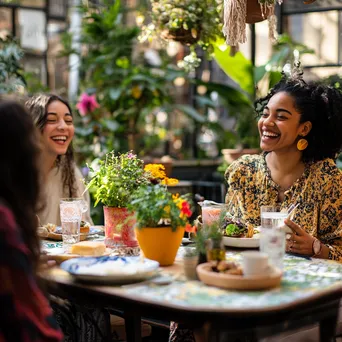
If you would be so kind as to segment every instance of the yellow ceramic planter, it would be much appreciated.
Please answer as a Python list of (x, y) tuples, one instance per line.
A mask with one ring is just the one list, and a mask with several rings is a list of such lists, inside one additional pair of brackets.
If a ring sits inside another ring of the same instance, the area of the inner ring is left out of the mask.
[(171, 227), (145, 227), (139, 229), (135, 227), (136, 237), (140, 247), (143, 252), (145, 257), (149, 259), (154, 260), (159, 262), (161, 266), (167, 266), (173, 264), (179, 247), (181, 243), (182, 239), (184, 235), (184, 227), (178, 227), (176, 231), (172, 231)]

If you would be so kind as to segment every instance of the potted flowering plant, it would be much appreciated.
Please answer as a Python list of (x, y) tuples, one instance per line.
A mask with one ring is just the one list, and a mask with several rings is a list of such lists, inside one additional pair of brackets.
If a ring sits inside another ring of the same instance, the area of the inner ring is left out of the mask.
[(143, 185), (134, 192), (131, 198), (131, 202), (128, 207), (131, 211), (135, 213), (136, 221), (136, 236), (141, 249), (146, 257), (157, 261), (163, 266), (165, 266), (173, 264), (175, 257), (185, 231), (189, 218), (192, 214), (190, 207), (189, 195), (172, 194), (167, 190), (167, 185), (175, 184), (177, 180), (166, 177), (162, 165), (156, 164), (154, 165), (146, 165), (145, 170), (150, 178), (150, 184)]
[(105, 234), (106, 238), (105, 242), (108, 247), (119, 246), (135, 247), (138, 245), (134, 235), (134, 219), (127, 209), (127, 207), (131, 200), (131, 194), (143, 185), (149, 183), (148, 174), (144, 171), (143, 162), (132, 151), (122, 154), (117, 155), (113, 152), (107, 153), (104, 161), (100, 161), (99, 166), (96, 171), (92, 167), (89, 168), (92, 175), (91, 179), (87, 184), (87, 189), (92, 190), (95, 201), (94, 206), (101, 202), (104, 206)]

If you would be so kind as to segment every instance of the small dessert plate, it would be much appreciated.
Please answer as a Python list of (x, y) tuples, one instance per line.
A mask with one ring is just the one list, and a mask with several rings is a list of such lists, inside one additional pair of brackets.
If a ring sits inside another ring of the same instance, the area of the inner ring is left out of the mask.
[(194, 243), (194, 241), (188, 238), (182, 238), (182, 245), (184, 246), (188, 245), (192, 243)]
[[(57, 241), (62, 241), (62, 228), (58, 225), (55, 232), (49, 232), (43, 227), (39, 227), (38, 230), (38, 236), (45, 239), (49, 239)], [(89, 230), (89, 233), (80, 233), (80, 240), (82, 241), (93, 235), (99, 234), (103, 234), (104, 231), (103, 226), (91, 226)]]
[[(83, 257), (81, 255), (77, 254), (66, 253), (63, 247), (57, 247), (52, 250), (53, 251), (45, 250), (47, 251), (47, 255), (49, 260), (55, 260), (57, 264), (60, 264), (65, 261), (71, 259)], [(109, 256), (113, 251), (112, 249), (106, 248), (106, 249), (102, 256)], [(90, 257), (92, 257), (93, 256), (88, 256)], [(86, 257), (88, 257), (87, 256), (83, 256)]]
[(271, 272), (254, 276), (233, 275), (231, 274), (219, 273), (212, 271), (211, 264), (209, 263), (205, 263), (197, 266), (197, 273), (200, 280), (204, 283), (208, 285), (226, 289), (235, 290), (264, 290), (280, 286), (281, 281), (282, 277), (282, 271), (274, 267)]

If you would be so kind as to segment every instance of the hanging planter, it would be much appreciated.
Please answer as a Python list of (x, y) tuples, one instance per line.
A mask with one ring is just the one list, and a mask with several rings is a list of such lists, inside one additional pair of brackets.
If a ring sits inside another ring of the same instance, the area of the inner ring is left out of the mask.
[[(277, 19), (274, 13), (276, 3), (281, 4), (284, 0), (232, 0), (228, 1), (224, 1), (224, 21), (223, 30), (227, 45), (231, 46), (231, 54), (234, 55), (239, 49), (239, 44), (245, 43), (247, 39), (246, 34), (246, 24), (253, 24), (267, 19), (269, 23), (269, 38), (272, 42), (276, 42), (276, 29)], [(303, 4), (311, 4), (317, 0), (304, 0)]]
[(152, 8), (151, 17), (152, 23), (144, 27), (139, 41), (155, 38), (161, 38), (165, 41), (176, 41), (182, 44), (190, 47), (190, 54), (184, 57), (185, 58), (177, 65), (189, 72), (199, 66), (200, 60), (197, 56), (195, 50), (197, 46), (206, 52), (209, 58), (214, 49), (212, 45), (221, 34), (222, 25), (221, 20), (223, 5), (223, 0), (150, 0)]
[(266, 19), (271, 15), (273, 14), (273, 8), (271, 7), (265, 6), (262, 12), (262, 9), (258, 0), (247, 0), (246, 17), (246, 23), (249, 24), (254, 24), (262, 21)]

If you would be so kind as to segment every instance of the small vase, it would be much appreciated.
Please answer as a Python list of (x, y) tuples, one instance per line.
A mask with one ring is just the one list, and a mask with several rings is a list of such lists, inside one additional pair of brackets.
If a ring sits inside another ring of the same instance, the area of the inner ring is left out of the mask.
[(183, 266), (184, 274), (188, 280), (194, 280), (198, 279), (197, 276), (196, 268), (198, 264), (199, 258), (198, 254), (193, 256), (184, 256), (183, 259)]
[(178, 250), (180, 246), (182, 239), (184, 235), (184, 227), (178, 227), (176, 231), (172, 231), (171, 226), (166, 227), (151, 227), (135, 228), (136, 236), (140, 247), (145, 257), (152, 260), (158, 261), (161, 266), (168, 266), (173, 264)]
[(138, 247), (138, 242), (135, 236), (134, 228), (136, 221), (133, 215), (125, 208), (108, 207), (104, 207), (105, 235), (105, 243), (107, 247), (115, 248), (116, 247)]

